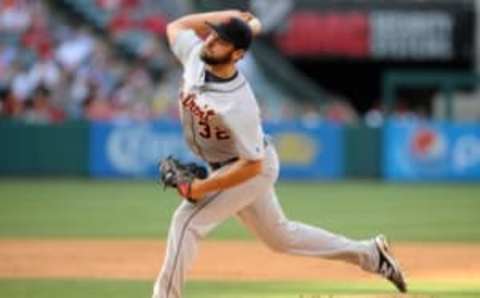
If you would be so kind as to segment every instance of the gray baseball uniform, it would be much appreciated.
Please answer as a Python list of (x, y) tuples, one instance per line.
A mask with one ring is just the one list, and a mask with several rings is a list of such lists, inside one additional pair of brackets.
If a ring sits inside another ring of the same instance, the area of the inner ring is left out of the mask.
[[(257, 102), (246, 79), (239, 73), (231, 80), (224, 82), (206, 80), (207, 73), (203, 62), (200, 58), (202, 42), (190, 29), (178, 34), (172, 50), (184, 66), (183, 86), (179, 103), (183, 129), (188, 145), (195, 154), (209, 163), (220, 163), (237, 158), (252, 160), (262, 159), (262, 173), (234, 187), (208, 195), (205, 199), (194, 205), (184, 199), (173, 215), (168, 237), (166, 254), (163, 266), (154, 286), (153, 298), (181, 298), (185, 274), (191, 267), (197, 253), (198, 241), (213, 229), (231, 216), (235, 216), (253, 233), (275, 251), (292, 254), (343, 260), (359, 266), (368, 272), (374, 272), (378, 265), (379, 257), (374, 241), (354, 241), (319, 228), (288, 220), (284, 214), (276, 196), (274, 185), (278, 177), (279, 161), (273, 145), (265, 140), (261, 125), (260, 114)], [(230, 165), (226, 164), (210, 174), (215, 175), (227, 169)]]

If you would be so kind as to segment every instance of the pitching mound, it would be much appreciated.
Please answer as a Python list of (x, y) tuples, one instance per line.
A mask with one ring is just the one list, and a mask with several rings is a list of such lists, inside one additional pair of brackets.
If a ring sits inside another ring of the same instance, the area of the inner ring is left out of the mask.
[[(99, 278), (154, 279), (161, 265), (165, 247), (163, 241), (123, 240), (0, 240), (0, 278)], [(217, 241), (206, 241), (201, 244), (200, 255), (190, 275), (193, 279), (229, 280), (337, 280), (341, 281), (352, 280), (365, 280), (375, 278), (352, 266), (338, 262), (302, 257), (287, 256), (271, 252), (259, 242)], [(396, 244), (393, 248), (396, 255), (402, 264), (409, 278), (430, 281), (457, 281), (480, 282), (480, 245), (476, 244)]]

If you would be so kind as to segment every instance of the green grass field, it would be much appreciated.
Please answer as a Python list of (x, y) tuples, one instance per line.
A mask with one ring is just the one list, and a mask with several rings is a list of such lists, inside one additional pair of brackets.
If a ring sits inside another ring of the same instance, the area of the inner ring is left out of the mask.
[[(392, 292), (388, 285), (373, 284), (365, 283), (361, 284), (343, 283), (281, 282), (224, 282), (192, 281), (187, 283), (185, 290), (185, 297), (204, 298), (320, 298), (353, 297), (365, 298), (369, 295), (374, 298), (383, 297), (401, 298), (402, 296)], [(0, 280), (0, 291), (1, 297), (27, 298), (39, 298), (66, 297), (70, 298), (101, 297), (130, 298), (135, 297), (151, 297), (151, 282), (104, 280)], [(411, 297), (426, 298), (474, 298), (479, 297), (480, 291), (479, 286), (468, 284), (440, 284), (419, 283), (415, 285), (415, 292)]]
[[(285, 211), (290, 218), (310, 223), (356, 238), (363, 238), (383, 232), (396, 241), (439, 242), (480, 242), (480, 185), (470, 184), (387, 184), (366, 181), (362, 182), (321, 183), (281, 183), (278, 188), (278, 193)], [(163, 192), (160, 187), (149, 181), (102, 181), (67, 179), (0, 179), (0, 238), (165, 238), (170, 217), (178, 202), (173, 191)], [(300, 283), (296, 282), (246, 283), (196, 281), (187, 283), (186, 298), (235, 297), (298, 298), (333, 297), (342, 295), (392, 293), (388, 284)], [(95, 280), (0, 280), (0, 298), (115, 297), (120, 298), (149, 297), (151, 281)], [(419, 282), (414, 284), (414, 293), (428, 297), (480, 297), (480, 285), (451, 283), (433, 284)], [(253, 239), (239, 224), (232, 220), (214, 232), (210, 237), (216, 239)]]

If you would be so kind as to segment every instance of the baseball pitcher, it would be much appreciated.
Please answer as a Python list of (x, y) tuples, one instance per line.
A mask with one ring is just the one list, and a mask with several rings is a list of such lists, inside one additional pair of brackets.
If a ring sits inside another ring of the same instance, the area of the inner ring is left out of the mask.
[(190, 149), (200, 158), (209, 164), (209, 172), (193, 170), (170, 157), (161, 163), (161, 180), (168, 186), (175, 187), (184, 199), (173, 215), (168, 237), (166, 254), (163, 266), (154, 286), (153, 298), (181, 298), (185, 274), (194, 262), (200, 239), (228, 218), (234, 216), (269, 247), (277, 252), (314, 257), (342, 260), (358, 266), (369, 272), (379, 273), (390, 281), (402, 292), (406, 292), (406, 284), (399, 266), (389, 251), (387, 243), (382, 235), (366, 241), (355, 241), (313, 226), (291, 221), (285, 216), (277, 198), (274, 187), (279, 171), (279, 161), (274, 147), (264, 135), (258, 104), (248, 82), (236, 67), (236, 63), (243, 58), (254, 37), (261, 29), (259, 21), (251, 13), (232, 10), (187, 15), (168, 24), (167, 35), (171, 49), (183, 66), (183, 82), (178, 102), (184, 134)]

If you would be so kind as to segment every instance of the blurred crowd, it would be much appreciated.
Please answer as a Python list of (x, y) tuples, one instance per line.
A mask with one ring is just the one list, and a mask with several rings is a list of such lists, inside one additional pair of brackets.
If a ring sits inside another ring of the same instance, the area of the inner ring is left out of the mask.
[[(83, 25), (87, 22), (73, 22), (65, 15), (51, 13), (51, 9), (44, 1), (32, 0), (2, 0), (0, 4), (0, 117), (20, 119), (29, 123), (56, 123), (71, 119), (81, 119), (115, 121), (142, 121), (156, 119), (176, 119), (178, 115), (176, 100), (181, 71), (166, 47), (164, 40), (166, 17), (152, 9), (157, 1), (141, 0), (91, 0), (96, 9), (109, 15), (105, 33), (101, 33)], [(320, 107), (313, 104), (298, 103), (287, 98), (263, 81), (253, 59), (250, 55), (241, 65), (242, 70), (255, 84), (254, 89), (260, 87), (257, 93), (265, 120), (276, 121), (295, 119), (314, 124), (325, 119), (341, 123), (357, 122), (358, 116), (347, 100), (332, 97), (330, 102)], [(157, 38), (148, 38), (144, 44), (135, 44), (136, 55), (127, 57), (119, 51), (114, 39), (142, 30)], [(151, 72), (152, 60), (162, 57), (163, 68), (160, 76)], [(377, 113), (372, 119), (375, 124), (381, 115)], [(143, 7), (143, 2), (151, 4)]]
[[(99, 37), (89, 28), (70, 24), (51, 15), (43, 1), (31, 0), (3, 0), (0, 5), (0, 114), (4, 117), (13, 117), (33, 123), (53, 123), (71, 119), (85, 118), (95, 120), (144, 120), (169, 117), (176, 117), (175, 95), (174, 84), (168, 82), (175, 80), (178, 75), (173, 67), (167, 78), (161, 82), (154, 79), (143, 56), (125, 60), (104, 38)], [(108, 1), (98, 1), (102, 5), (106, 5)]]

